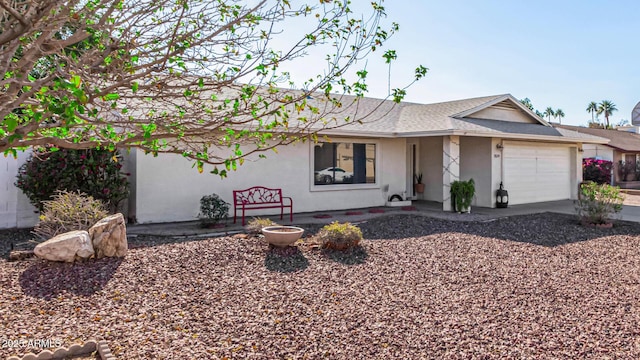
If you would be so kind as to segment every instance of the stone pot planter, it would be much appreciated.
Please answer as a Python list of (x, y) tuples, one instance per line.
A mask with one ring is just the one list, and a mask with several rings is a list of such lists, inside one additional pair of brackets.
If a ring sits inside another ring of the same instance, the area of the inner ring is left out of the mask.
[(285, 247), (290, 245), (294, 243), (303, 235), (304, 229), (298, 227), (290, 226), (270, 226), (262, 228), (262, 233), (269, 244), (279, 247)]

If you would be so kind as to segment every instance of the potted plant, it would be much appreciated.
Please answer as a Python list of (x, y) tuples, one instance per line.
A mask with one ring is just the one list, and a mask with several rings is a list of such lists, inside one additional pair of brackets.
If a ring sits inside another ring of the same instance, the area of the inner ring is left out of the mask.
[(415, 192), (421, 194), (424, 192), (425, 186), (422, 182), (423, 176), (423, 174), (421, 173), (416, 173), (418, 174), (414, 174), (414, 181), (415, 179), (414, 188)]
[(302, 235), (304, 231), (302, 228), (293, 226), (286, 226), (276, 225), (274, 226), (269, 226), (262, 228), (261, 232), (267, 242), (272, 245), (278, 247), (286, 247), (290, 245), (295, 243)]
[(229, 204), (223, 200), (216, 194), (202, 196), (200, 203), (200, 212), (198, 216), (200, 219), (203, 227), (214, 227), (218, 224), (220, 220), (226, 217), (229, 209)]
[(469, 213), (471, 208), (471, 204), (475, 195), (475, 183), (473, 179), (469, 179), (471, 180), (465, 181), (457, 180), (452, 182), (450, 189), (451, 199), (454, 211), (461, 212), (465, 212)]

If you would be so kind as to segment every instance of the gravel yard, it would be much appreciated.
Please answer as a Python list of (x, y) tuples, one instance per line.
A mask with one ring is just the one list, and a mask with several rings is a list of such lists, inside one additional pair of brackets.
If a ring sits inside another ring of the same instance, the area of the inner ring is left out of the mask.
[[(360, 225), (366, 238), (361, 247), (345, 254), (326, 252), (303, 245), (285, 251), (272, 249), (257, 239), (220, 238), (159, 244), (167, 240), (140, 237), (131, 242), (132, 248), (125, 259), (91, 260), (83, 264), (46, 263), (38, 260), (11, 262), (0, 260), (0, 339), (61, 339), (64, 346), (88, 339), (106, 339), (114, 355), (123, 359), (320, 359), (423, 359), (564, 358), (571, 359), (640, 358), (640, 224), (620, 222), (613, 229), (583, 228), (572, 215), (546, 214), (513, 217), (487, 222), (466, 222), (439, 220), (410, 214), (381, 217)], [(23, 349), (0, 347), (0, 358), (27, 352)], [(0, 249), (7, 249), (6, 244), (9, 232), (0, 232)], [(313, 233), (319, 226), (302, 226)]]

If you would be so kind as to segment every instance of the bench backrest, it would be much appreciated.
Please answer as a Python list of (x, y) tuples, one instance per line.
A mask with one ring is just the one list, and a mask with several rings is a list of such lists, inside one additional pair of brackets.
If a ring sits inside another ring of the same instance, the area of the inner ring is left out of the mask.
[(282, 204), (282, 189), (272, 189), (260, 186), (250, 188), (243, 190), (233, 190), (234, 202), (236, 205), (247, 204), (264, 204), (273, 203)]

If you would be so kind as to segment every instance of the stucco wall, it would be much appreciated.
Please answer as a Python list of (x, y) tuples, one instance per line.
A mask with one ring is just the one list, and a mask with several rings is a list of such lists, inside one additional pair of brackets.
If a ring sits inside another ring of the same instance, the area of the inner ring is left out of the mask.
[(421, 199), (442, 202), (443, 198), (443, 142), (441, 137), (431, 137), (427, 138), (422, 138), (419, 143), (420, 160), (419, 163), (419, 171), (423, 173), (423, 182), (425, 185), (425, 191), (422, 195)]
[[(140, 223), (182, 221), (196, 220), (199, 210), (199, 200), (204, 195), (215, 193), (229, 203), (233, 202), (232, 191), (259, 185), (274, 188), (282, 188), (284, 196), (292, 197), (294, 202), (294, 213), (378, 206), (385, 205), (385, 194), (382, 190), (384, 185), (388, 185), (390, 193), (406, 191), (406, 164), (405, 160), (406, 144), (404, 139), (363, 140), (358, 138), (357, 142), (377, 143), (377, 178), (375, 184), (339, 185), (313, 186), (313, 172), (310, 159), (313, 144), (303, 143), (278, 148), (278, 153), (267, 153), (267, 159), (260, 159), (256, 156), (248, 159), (237, 171), (233, 171), (224, 179), (209, 173), (212, 167), (205, 167), (205, 171), (201, 174), (191, 167), (192, 163), (178, 155), (160, 155), (155, 158), (144, 154), (138, 151), (135, 155), (135, 189), (132, 193), (130, 208), (135, 210), (136, 220)], [(267, 209), (250, 211), (248, 216), (279, 213), (278, 209)], [(345, 138), (338, 141), (353, 141)], [(232, 208), (229, 216), (233, 216)]]
[(614, 152), (613, 148), (605, 145), (595, 144), (583, 144), (582, 149), (583, 147), (582, 158), (597, 158), (605, 160), (614, 161)]
[[(497, 194), (497, 190), (500, 188), (500, 184), (503, 180), (502, 163), (502, 150), (498, 148), (498, 145), (502, 146), (502, 139), (498, 138), (491, 138), (491, 150), (492, 154), (491, 159), (491, 174), (492, 180), (491, 195), (494, 196)], [(492, 198), (490, 207), (495, 208), (497, 203)]]
[(613, 185), (617, 185), (622, 180), (619, 175), (619, 171), (620, 161), (624, 161), (624, 157), (622, 153), (617, 151), (614, 151), (613, 158), (613, 174), (614, 178)]
[(571, 199), (578, 199), (578, 194), (579, 184), (583, 181), (582, 158), (581, 154), (578, 150), (578, 146), (571, 146), (570, 149), (570, 162), (571, 170), (570, 172), (571, 180), (570, 184), (571, 188)]
[(467, 137), (460, 137), (460, 179), (465, 180), (474, 179), (476, 190), (476, 195), (472, 204), (476, 206), (491, 207), (493, 202), (492, 187), (492, 159), (492, 143), (491, 138)]
[(19, 167), (27, 160), (30, 154), (29, 152), (19, 152), (17, 160), (10, 156), (0, 156), (0, 228), (22, 228), (34, 226), (38, 220), (38, 215), (35, 208), (21, 190), (14, 185)]

